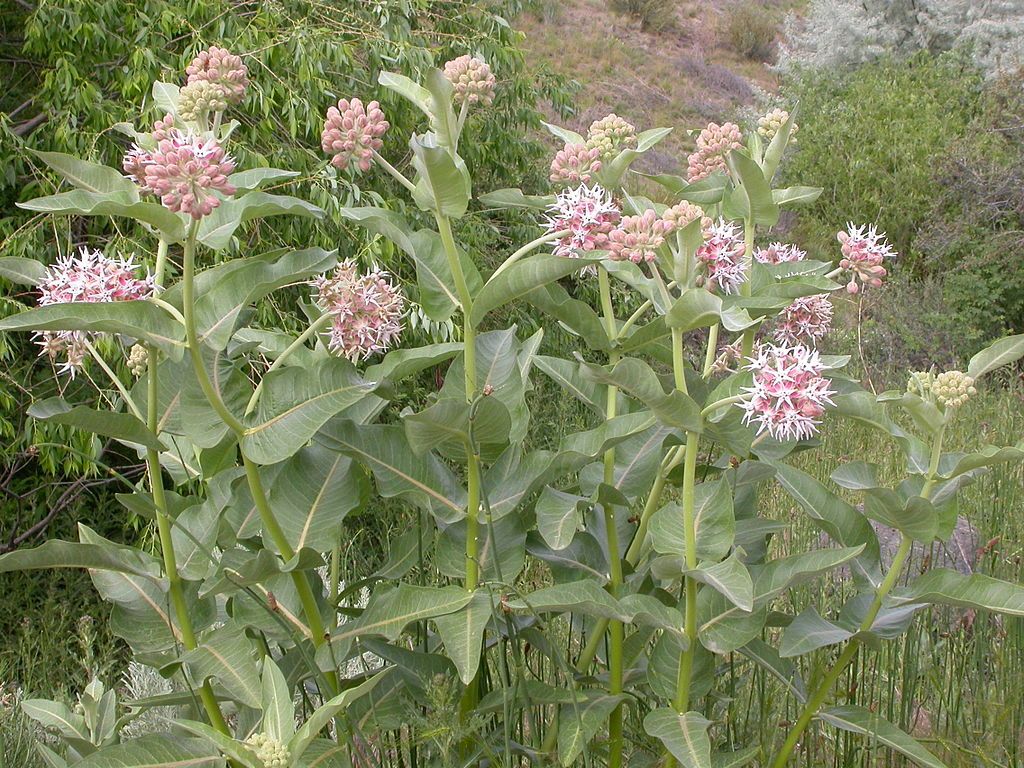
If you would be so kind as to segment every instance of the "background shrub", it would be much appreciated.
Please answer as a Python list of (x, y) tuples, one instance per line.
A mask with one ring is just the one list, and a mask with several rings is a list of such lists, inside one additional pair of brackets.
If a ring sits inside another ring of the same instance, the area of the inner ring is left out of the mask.
[(663, 31), (673, 27), (676, 21), (675, 10), (675, 4), (666, 0), (608, 0), (608, 6), (612, 11), (632, 16), (640, 20), (643, 31), (656, 32)]
[(779, 22), (774, 11), (757, 2), (744, 2), (728, 8), (724, 17), (724, 27), (726, 36), (731, 46), (744, 57), (757, 61), (766, 62), (774, 59), (779, 28)]

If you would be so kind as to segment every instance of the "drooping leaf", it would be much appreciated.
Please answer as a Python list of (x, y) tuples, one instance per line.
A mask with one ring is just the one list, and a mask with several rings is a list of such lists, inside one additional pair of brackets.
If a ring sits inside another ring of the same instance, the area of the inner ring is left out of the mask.
[(170, 766), (187, 766), (191, 768), (224, 768), (225, 761), (218, 751), (205, 739), (183, 738), (166, 734), (150, 734), (119, 744), (105, 747), (75, 763), (76, 768), (166, 768)]
[(580, 580), (547, 587), (525, 595), (519, 599), (511, 600), (507, 603), (511, 609), (526, 612), (529, 616), (533, 613), (555, 613), (572, 612), (620, 621), (629, 621), (629, 616), (612, 596), (595, 582), (588, 580)]
[(261, 708), (263, 712), (262, 730), (271, 739), (286, 744), (295, 733), (295, 707), (289, 686), (279, 667), (270, 656), (266, 656), (263, 661), (262, 678)]
[(364, 696), (368, 695), (381, 683), (391, 676), (393, 669), (389, 668), (374, 675), (364, 682), (354, 687), (347, 689), (326, 702), (312, 713), (303, 725), (299, 727), (287, 745), (289, 750), (293, 756), (300, 756), (304, 755), (317, 734), (325, 728), (336, 715)]
[(723, 561), (712, 564), (702, 564), (696, 569), (685, 572), (688, 576), (715, 589), (729, 600), (732, 604), (745, 611), (753, 611), (753, 583), (747, 569), (734, 553)]
[(908, 586), (894, 591), (890, 597), (890, 603), (897, 605), (920, 603), (930, 603), (985, 610), (1016, 616), (1024, 616), (1024, 586), (999, 580), (982, 574), (965, 575), (949, 569), (940, 568), (927, 571)]
[(564, 549), (570, 544), (579, 524), (581, 506), (587, 503), (586, 499), (577, 495), (563, 492), (546, 485), (536, 503), (537, 529), (548, 545), (555, 550)]
[(644, 720), (644, 729), (650, 735), (660, 740), (684, 768), (712, 768), (710, 739), (707, 732), (711, 722), (697, 712), (679, 713), (667, 708), (659, 708), (648, 713)]
[(803, 611), (785, 628), (779, 649), (779, 655), (783, 658), (790, 658), (808, 653), (816, 649), (840, 643), (850, 639), (856, 632), (825, 620), (814, 607), (809, 607)]
[(27, 411), (28, 415), (39, 420), (68, 425), (95, 434), (159, 451), (166, 449), (156, 435), (147, 428), (145, 424), (132, 414), (112, 411), (100, 411), (84, 406), (73, 406), (59, 396), (35, 402)]
[(234, 172), (230, 177), (231, 183), (238, 191), (251, 191), (276, 182), (297, 177), (301, 174), (297, 171), (263, 167)]
[(739, 649), (740, 653), (750, 659), (783, 683), (786, 687), (799, 701), (804, 702), (808, 699), (805, 685), (794, 662), (782, 658), (776, 649), (759, 639), (753, 639), (745, 646)]
[(479, 668), (484, 631), (492, 613), (491, 597), (486, 590), (478, 590), (467, 605), (454, 612), (435, 617), (434, 622), (447, 654), (458, 670), (460, 678), (465, 685), (469, 685), (474, 679)]
[(967, 374), (976, 380), (985, 374), (1000, 367), (1014, 362), (1024, 356), (1024, 333), (1000, 339), (979, 352), (972, 357), (968, 365)]
[(334, 636), (339, 639), (376, 635), (381, 635), (392, 641), (397, 640), (406, 626), (413, 622), (443, 616), (460, 610), (470, 603), (475, 595), (459, 586), (435, 587), (424, 587), (407, 584), (402, 584), (397, 588), (389, 591), (376, 594), (359, 620), (346, 623)]
[(117, 169), (81, 159), (68, 154), (56, 152), (28, 150), (75, 187), (86, 191), (102, 193), (134, 193), (138, 199), (137, 189), (134, 182)]
[(530, 210), (545, 210), (555, 202), (555, 195), (525, 195), (519, 188), (505, 188), (482, 194), (478, 199), (483, 206), (497, 208), (522, 208)]
[(945, 764), (927, 750), (915, 739), (893, 725), (878, 714), (863, 707), (851, 705), (828, 708), (819, 714), (821, 719), (842, 730), (866, 736), (870, 742), (880, 743), (899, 752), (925, 768), (948, 768)]
[(242, 627), (233, 623), (217, 629), (202, 641), (198, 647), (186, 653), (181, 659), (195, 681), (200, 684), (211, 678), (217, 680), (233, 699), (249, 707), (260, 707), (262, 694), (259, 670), (255, 660), (253, 643), (247, 638)]
[(12, 257), (0, 257), (0, 277), (14, 283), (34, 287), (38, 286), (44, 279), (46, 272), (46, 266), (35, 259), (10, 256)]
[(18, 203), (18, 207), (28, 210), (56, 215), (127, 217), (151, 225), (169, 242), (180, 242), (185, 237), (185, 226), (183, 218), (158, 203), (140, 200), (133, 184), (132, 191), (96, 192), (80, 189)]
[(416, 253), (412, 238), (413, 230), (410, 224), (400, 213), (379, 207), (342, 207), (339, 212), (343, 218), (350, 220), (372, 232), (386, 237), (409, 256), (415, 259)]
[(17, 549), (0, 556), (0, 573), (19, 571), (61, 568), (83, 568), (125, 573), (151, 580), (159, 579), (160, 573), (159, 561), (138, 549), (114, 543), (97, 536), (98, 543), (64, 541), (57, 539), (51, 539), (34, 548)]
[(575, 761), (608, 718), (611, 712), (622, 703), (625, 697), (621, 695), (593, 694), (585, 700), (571, 704), (562, 705), (558, 722), (558, 761), (563, 766), (569, 766)]
[(474, 325), (479, 325), (488, 313), (533, 290), (571, 274), (589, 265), (592, 260), (585, 258), (569, 259), (549, 253), (536, 255), (519, 261), (487, 281), (474, 300), (471, 321)]
[(322, 360), (312, 371), (296, 367), (285, 367), (272, 372), (264, 378), (263, 393), (254, 417), (246, 428), (241, 441), (242, 449), (251, 460), (263, 464), (272, 464), (287, 458), (309, 441), (318, 430), (333, 416), (357, 402), (376, 388), (378, 384), (364, 380), (347, 360), (329, 358)]
[(639, 400), (652, 410), (663, 424), (684, 429), (691, 432), (700, 433), (703, 427), (699, 406), (686, 394), (676, 388), (666, 393), (653, 370), (644, 362), (636, 358), (623, 358), (610, 371), (603, 367), (585, 363), (583, 367), (589, 377), (600, 383), (614, 385)]
[(203, 218), (199, 227), (198, 240), (207, 247), (213, 250), (221, 250), (229, 245), (235, 232), (241, 224), (254, 219), (280, 215), (296, 215), (308, 218), (323, 218), (324, 212), (318, 206), (295, 197), (272, 194), (260, 191), (254, 191), (224, 201), (209, 215)]

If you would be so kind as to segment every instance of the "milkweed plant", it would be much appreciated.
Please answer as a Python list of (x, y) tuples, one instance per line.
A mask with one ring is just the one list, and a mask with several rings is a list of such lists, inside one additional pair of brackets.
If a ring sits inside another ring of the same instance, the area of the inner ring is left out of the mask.
[[(48, 765), (93, 768), (164, 765), (272, 767), (402, 765), (679, 765), (689, 768), (792, 765), (814, 729), (841, 729), (878, 741), (923, 766), (942, 766), (938, 757), (869, 708), (843, 700), (836, 684), (859, 655), (875, 653), (935, 604), (1024, 616), (1024, 586), (939, 568), (909, 573), (910, 547), (948, 538), (957, 520), (957, 492), (992, 465), (1024, 459), (1024, 446), (989, 446), (968, 454), (943, 441), (949, 425), (993, 370), (1024, 356), (1024, 336), (1005, 337), (973, 357), (966, 371), (914, 371), (905, 390), (871, 394), (843, 370), (849, 359), (827, 353), (834, 292), (870, 292), (883, 283), (895, 252), (871, 224), (852, 222), (838, 232), (835, 253), (812, 254), (771, 234), (783, 211), (815, 200), (820, 188), (772, 186), (798, 128), (793, 115), (776, 109), (747, 134), (731, 122), (699, 130), (683, 176), (658, 176), (668, 206), (628, 192), (631, 165), (671, 130), (642, 131), (614, 114), (595, 122), (586, 135), (548, 125), (563, 146), (550, 161), (550, 189), (476, 192), (459, 150), (467, 122), (490, 105), (501, 83), (482, 58), (466, 54), (415, 80), (385, 71), (378, 81), (424, 113), (403, 159), (382, 156), (389, 121), (371, 90), (323, 106), (322, 175), (388, 174), (405, 193), (427, 227), (386, 207), (345, 207), (343, 219), (393, 243), (411, 263), (409, 283), (331, 251), (304, 247), (224, 258), (242, 223), (280, 214), (324, 218), (317, 206), (261, 188), (298, 175), (286, 169), (239, 167), (232, 154), (233, 112), (244, 108), (250, 75), (242, 58), (215, 46), (195, 57), (182, 84), (155, 83), (150, 130), (131, 129), (121, 169), (57, 153), (36, 153), (71, 189), (19, 205), (52, 216), (108, 216), (136, 220), (148, 231), (147, 255), (85, 248), (41, 261), (0, 259), (3, 277), (27, 286), (35, 305), (0, 321), (0, 330), (29, 332), (60, 378), (87, 370), (115, 395), (110, 410), (55, 397), (34, 402), (30, 415), (91, 432), (137, 452), (148, 473), (118, 497), (126, 509), (154, 521), (159, 554), (108, 541), (81, 524), (78, 541), (53, 541), (0, 556), (0, 570), (86, 568), (134, 659), (171, 682), (152, 697), (123, 700), (97, 679), (73, 707), (38, 699), (22, 702), (26, 712), (61, 738), (38, 746)], [(801, 713), (768, 742), (742, 745), (729, 738), (725, 659), (764, 670)], [(905, 457), (905, 479), (887, 488), (870, 461), (845, 462), (826, 485), (789, 463), (798, 452), (817, 449), (824, 420), (853, 418)], [(342, 583), (338, 559), (344, 520), (379, 497), (414, 509), (382, 568)], [(537, 234), (491, 269), (456, 233), (474, 198), (485, 212), (509, 207), (533, 216)], [(538, 377), (545, 377), (590, 414), (589, 429), (550, 436), (550, 449), (530, 445), (530, 410)], [(788, 524), (762, 514), (762, 497), (775, 486), (825, 535), (819, 548), (776, 556), (773, 541)], [(252, 304), (285, 288), (302, 294), (307, 327), (297, 335), (253, 324)], [(812, 606), (796, 613), (784, 598), (793, 585), (827, 577), (849, 581), (842, 611), (826, 618)], [(432, 322), (460, 325), (459, 341), (414, 346), (405, 334), (412, 306)], [(385, 407), (424, 371), (443, 371), (436, 391), (398, 413)], [(545, 318), (532, 336), (502, 324), (512, 303)], [(545, 325), (574, 339), (565, 357), (540, 354)], [(900, 531), (899, 550), (884, 563), (872, 520)], [(799, 658), (826, 647), (827, 668), (804, 680)], [(635, 297), (628, 316), (619, 305), (624, 291)], [(146, 729), (126, 727), (151, 712)]]

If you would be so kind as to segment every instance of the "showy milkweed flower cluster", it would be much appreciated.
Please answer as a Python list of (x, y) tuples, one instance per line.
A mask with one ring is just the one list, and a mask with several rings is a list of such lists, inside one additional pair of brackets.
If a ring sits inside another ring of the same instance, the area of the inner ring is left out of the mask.
[(601, 150), (597, 147), (590, 147), (581, 143), (567, 144), (557, 152), (551, 164), (549, 177), (550, 181), (557, 183), (578, 183), (589, 184), (594, 174), (602, 169)]
[(716, 171), (726, 169), (726, 156), (729, 151), (742, 148), (742, 135), (738, 126), (733, 123), (727, 122), (721, 125), (710, 123), (701, 131), (696, 140), (696, 151), (688, 156), (687, 181), (694, 182), (704, 179)]
[(873, 225), (855, 226), (849, 222), (847, 231), (840, 231), (836, 237), (841, 244), (842, 257), (839, 267), (850, 272), (850, 280), (846, 287), (849, 293), (856, 294), (865, 286), (879, 287), (887, 273), (886, 267), (881, 266), (886, 258), (894, 258), (896, 254), (886, 240), (884, 233), (879, 233)]
[(548, 208), (547, 228), (550, 233), (568, 230), (568, 234), (554, 242), (553, 253), (559, 256), (577, 258), (585, 252), (607, 248), (610, 234), (620, 220), (621, 214), (611, 195), (598, 185), (590, 187), (584, 184), (578, 187), (564, 190), (556, 196), (556, 201)]
[[(766, 114), (758, 119), (757, 124), (757, 131), (767, 142), (771, 142), (790, 116), (789, 112), (780, 108), (776, 108), (771, 110)], [(796, 143), (796, 134), (799, 129), (798, 124), (792, 123), (790, 130), (790, 135), (789, 142)]]
[(651, 208), (638, 215), (624, 217), (617, 228), (609, 232), (607, 248), (610, 252), (610, 258), (622, 261), (628, 260), (634, 263), (653, 262), (657, 256), (656, 250), (664, 244), (666, 235), (674, 229), (672, 223), (662, 218)]
[(199, 219), (209, 214), (222, 203), (214, 192), (230, 197), (237, 191), (228, 178), (235, 169), (235, 162), (215, 139), (172, 131), (169, 136), (158, 143), (157, 149), (144, 158), (137, 158), (144, 169), (143, 191), (150, 192), (160, 197), (162, 204), (172, 211), (189, 214), (193, 219)]
[(773, 334), (776, 341), (781, 344), (808, 344), (813, 346), (829, 332), (833, 317), (833, 306), (826, 293), (796, 298), (778, 317)]
[(756, 261), (763, 264), (776, 265), (782, 263), (796, 262), (803, 260), (806, 256), (806, 252), (795, 245), (778, 242), (773, 242), (768, 247), (755, 249), (753, 256)]
[(830, 381), (822, 376), (824, 366), (818, 352), (802, 345), (790, 346), (761, 345), (745, 369), (753, 372), (753, 385), (742, 390), (747, 398), (738, 404), (745, 413), (744, 424), (757, 423), (757, 435), (766, 432), (776, 440), (803, 439), (810, 438), (816, 433), (826, 406), (834, 404), (830, 397), (837, 393), (830, 389)]
[(224, 89), (216, 84), (206, 80), (198, 80), (180, 89), (178, 110), (184, 120), (202, 124), (208, 114), (226, 110), (228, 105)]
[(704, 214), (703, 208), (687, 201), (683, 201), (665, 210), (662, 218), (669, 222), (674, 230), (681, 230), (697, 219), (701, 220), (701, 232), (708, 232), (713, 224), (712, 219)]
[(339, 100), (337, 106), (331, 106), (328, 110), (322, 133), (322, 148), (324, 152), (333, 155), (330, 163), (340, 170), (351, 167), (363, 172), (368, 171), (372, 165), (374, 152), (383, 146), (382, 137), (390, 127), (377, 101), (372, 101), (365, 105), (359, 98)]
[(601, 160), (608, 160), (615, 156), (621, 149), (635, 146), (637, 142), (635, 126), (613, 113), (592, 123), (588, 131), (586, 147), (599, 149)]
[(232, 54), (226, 49), (213, 46), (208, 49), (200, 52), (186, 68), (187, 78), (187, 87), (202, 82), (213, 84), (219, 88), (225, 101), (230, 104), (237, 104), (243, 99), (248, 85), (248, 69), (239, 56)]
[[(100, 251), (81, 248), (77, 256), (70, 254), (48, 267), (41, 282), (37, 286), (40, 293), (38, 304), (44, 306), (74, 302), (98, 303), (146, 299), (153, 294), (154, 284), (152, 276), (136, 277), (140, 267), (130, 258), (109, 258)], [(72, 378), (82, 365), (87, 351), (85, 343), (90, 335), (83, 331), (44, 331), (39, 333), (41, 352), (53, 359), (63, 353), (66, 358), (58, 372), (69, 373)]]
[(470, 105), (479, 104), (483, 106), (490, 106), (493, 101), (496, 84), (496, 79), (489, 66), (482, 58), (471, 56), (467, 54), (447, 62), (444, 66), (444, 75), (454, 87), (453, 101), (458, 104), (466, 103)]
[(740, 285), (747, 279), (744, 262), (745, 245), (742, 230), (736, 225), (720, 218), (707, 232), (703, 243), (698, 247), (695, 255), (699, 263), (705, 266), (707, 273), (706, 285), (709, 290), (720, 290), (724, 293), (729, 294), (738, 292)]
[(332, 319), (328, 348), (356, 363), (374, 354), (386, 351), (398, 338), (402, 330), (401, 320), (405, 310), (405, 299), (400, 289), (388, 281), (388, 273), (378, 270), (360, 275), (356, 261), (346, 260), (340, 264), (332, 275), (319, 277), (312, 282), (317, 292), (316, 302)]

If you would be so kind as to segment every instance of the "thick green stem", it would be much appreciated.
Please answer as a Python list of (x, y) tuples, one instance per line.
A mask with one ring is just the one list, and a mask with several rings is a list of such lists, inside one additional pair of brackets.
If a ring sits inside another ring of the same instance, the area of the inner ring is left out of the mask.
[[(784, 768), (798, 745), (801, 737), (828, 697), (838, 680), (854, 658), (859, 648), (859, 641), (851, 640), (805, 705), (800, 716), (790, 731), (772, 764), (772, 768)], [(893, 588), (902, 572), (906, 560), (911, 551), (913, 539), (901, 533), (901, 541), (887, 574), (876, 590), (874, 597), (859, 627), (860, 632), (870, 631), (882, 607), (885, 598)], [(924, 499), (929, 499), (936, 480), (945, 428), (944, 424), (934, 438), (928, 474), (920, 495)]]
[[(187, 651), (198, 647), (177, 565), (166, 498), (158, 452), (154, 449), (147, 449), (147, 465), (165, 571), (168, 579), (170, 599), (181, 633), (182, 644)], [(157, 351), (150, 347), (148, 357), (147, 390), (147, 427), (156, 435), (159, 431)], [(199, 687), (199, 695), (211, 723), (218, 731), (227, 736), (231, 734), (209, 683), (205, 682)]]
[[(741, 296), (750, 297), (752, 288), (751, 282), (753, 258), (753, 249), (755, 226), (752, 220), (748, 219), (744, 221), (744, 239), (745, 243), (744, 258), (744, 265), (747, 277), (741, 286)], [(751, 357), (757, 326), (754, 326), (745, 330), (742, 337), (741, 351), (744, 358)]]
[[(209, 377), (204, 364), (196, 325), (194, 287), (196, 234), (197, 226), (194, 222), (189, 230), (185, 243), (183, 261), (182, 293), (187, 346), (195, 374), (202, 390), (211, 406), (222, 420), (241, 440), (245, 432), (245, 426), (227, 407)], [(243, 451), (242, 457), (247, 479), (254, 504), (259, 512), (265, 533), (269, 535), (284, 560), (290, 560), (295, 554), (271, 509), (258, 472), (258, 467), (247, 458)], [(319, 608), (308, 579), (304, 573), (293, 571), (291, 576), (304, 611), (314, 646), (318, 647), (325, 642), (324, 626)], [(336, 690), (337, 676), (332, 672), (327, 675), (328, 680)]]
[(710, 328), (704, 364), (702, 371), (702, 377), (707, 379), (710, 374), (717, 355), (718, 341), (720, 327), (717, 323)]
[[(613, 597), (618, 597), (622, 587), (623, 577), (614, 504), (604, 504), (604, 516), (610, 566), (610, 591)], [(614, 696), (623, 693), (623, 653), (624, 627), (621, 621), (610, 621), (608, 625), (609, 641), (609, 693)], [(609, 768), (619, 768), (622, 764), (623, 742), (623, 713), (621, 703), (609, 714)], [(615, 339), (617, 331), (609, 275), (603, 267), (599, 267), (599, 287), (606, 332), (610, 339)], [(615, 458), (614, 448), (605, 451), (603, 480), (606, 485), (614, 484)], [(606, 421), (616, 418), (618, 389), (610, 384), (607, 388), (606, 409)], [(618, 362), (618, 353), (613, 351), (609, 353), (609, 364), (613, 366)]]
[(327, 326), (331, 321), (331, 315), (325, 313), (315, 321), (278, 356), (269, 367), (255, 388), (253, 393), (248, 402), (245, 411), (247, 417), (255, 408), (262, 393), (264, 381), (269, 374), (281, 367), (286, 360), (297, 350), (302, 347), (311, 338)]
[(168, 242), (161, 236), (158, 245), (157, 255), (154, 272), (154, 283), (156, 292), (162, 291), (166, 268), (168, 249)]
[(382, 156), (374, 150), (373, 152), (374, 160), (387, 172), (409, 191), (414, 192), (416, 188), (412, 182), (393, 166)]
[[(680, 660), (676, 694), (673, 704), (677, 712), (684, 713), (689, 709), (693, 661), (698, 641), (697, 632), (697, 600), (698, 582), (684, 573), (685, 631), (687, 643), (680, 656)], [(685, 543), (685, 564), (688, 572), (697, 568), (696, 535), (694, 516), (696, 469), (699, 442), (696, 433), (688, 432), (684, 459), (682, 500)]]

